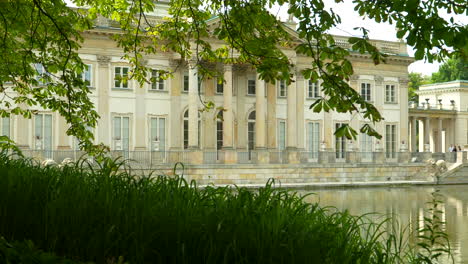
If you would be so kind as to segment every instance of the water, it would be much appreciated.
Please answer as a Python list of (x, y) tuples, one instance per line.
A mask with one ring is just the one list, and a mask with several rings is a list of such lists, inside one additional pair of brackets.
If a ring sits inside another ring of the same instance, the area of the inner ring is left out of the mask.
[(318, 202), (323, 206), (332, 206), (341, 210), (348, 209), (351, 214), (358, 215), (377, 212), (381, 214), (392, 215), (402, 224), (410, 227), (413, 231), (423, 224), (422, 220), (425, 212), (429, 205), (426, 203), (432, 200), (431, 193), (436, 190), (440, 190), (442, 203), (440, 207), (442, 211), (442, 220), (446, 222), (445, 231), (449, 236), (449, 239), (453, 252), (455, 263), (468, 263), (468, 185), (459, 185), (455, 186), (418, 187), (364, 188), (324, 189), (314, 190), (304, 190), (298, 191), (302, 194), (313, 192), (315, 194), (305, 199), (310, 202)]

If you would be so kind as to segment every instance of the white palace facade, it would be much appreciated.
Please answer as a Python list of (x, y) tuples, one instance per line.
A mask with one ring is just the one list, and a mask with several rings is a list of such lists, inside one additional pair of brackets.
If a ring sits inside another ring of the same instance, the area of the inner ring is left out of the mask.
[[(216, 65), (224, 74), (225, 83), (220, 84), (214, 79), (204, 79), (199, 85), (197, 69), (190, 61), (180, 61), (176, 55), (171, 53), (162, 53), (145, 57), (146, 66), (155, 70), (166, 70), (175, 72), (172, 78), (141, 86), (136, 81), (120, 82), (117, 77), (127, 75), (131, 67), (128, 62), (122, 59), (123, 52), (110, 37), (118, 31), (105, 21), (101, 21), (99, 26), (83, 35), (85, 40), (79, 52), (82, 59), (89, 67), (84, 77), (92, 88), (90, 96), (100, 116), (97, 127), (93, 129), (96, 143), (104, 143), (114, 150), (130, 153), (143, 152), (178, 153), (192, 153), (195, 161), (203, 162), (208, 153), (216, 153), (211, 159), (220, 160), (219, 153), (223, 153), (222, 160), (227, 163), (254, 160), (268, 162), (279, 153), (287, 152), (289, 162), (302, 159), (298, 153), (307, 153), (307, 159), (316, 159), (320, 151), (332, 152), (335, 159), (345, 159), (345, 152), (360, 152), (364, 153), (379, 152), (386, 153), (386, 158), (394, 158), (395, 153), (409, 150), (408, 65), (414, 61), (407, 53), (406, 43), (373, 40), (374, 45), (389, 55), (385, 64), (374, 65), (369, 55), (351, 52), (349, 58), (354, 68), (354, 74), (348, 83), (375, 105), (385, 119), (374, 126), (383, 137), (380, 141), (361, 133), (355, 141), (334, 137), (333, 132), (342, 124), (347, 123), (357, 130), (366, 122), (361, 116), (332, 112), (315, 113), (308, 108), (315, 100), (323, 95), (320, 84), (303, 78), (299, 72), (310, 65), (311, 59), (296, 53), (292, 48), (283, 50), (296, 66), (295, 82), (288, 86), (284, 82), (266, 83), (258, 78), (255, 69), (247, 65)], [(74, 151), (77, 147), (76, 140), (65, 134), (68, 126), (59, 114), (43, 109), (37, 109), (39, 113), (30, 120), (19, 117), (1, 119), (1, 133), (9, 136), (25, 150), (50, 151)], [(202, 107), (200, 98), (205, 101), (213, 101), (215, 105), (224, 107), (223, 119), (217, 119), (217, 111), (199, 112)], [(337, 44), (350, 49), (346, 36), (335, 36)], [(213, 45), (222, 44), (213, 39)], [(291, 34), (295, 34), (294, 29), (288, 28)]]

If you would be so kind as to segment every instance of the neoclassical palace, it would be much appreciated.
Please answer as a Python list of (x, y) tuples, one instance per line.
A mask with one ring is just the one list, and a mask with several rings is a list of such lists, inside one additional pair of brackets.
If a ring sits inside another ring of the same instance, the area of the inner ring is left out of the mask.
[[(255, 69), (247, 65), (217, 65), (224, 73), (225, 82), (221, 84), (215, 79), (206, 79), (199, 82), (197, 70), (190, 61), (180, 61), (175, 54), (163, 53), (145, 57), (146, 65), (153, 69), (152, 74), (156, 78), (159, 70), (175, 71), (172, 78), (141, 86), (135, 81), (121, 82), (119, 77), (128, 75), (130, 64), (122, 58), (123, 52), (110, 37), (118, 31), (109, 21), (101, 20), (96, 28), (84, 34), (85, 41), (79, 55), (89, 67), (83, 77), (88, 82), (92, 91), (90, 95), (101, 118), (93, 130), (96, 143), (101, 142), (113, 149), (129, 153), (139, 151), (168, 153), (175, 152), (191, 152), (215, 153), (213, 159), (220, 159), (219, 153), (223, 153), (222, 158), (225, 162), (247, 161), (254, 158), (259, 161), (270, 161), (275, 153), (288, 152), (289, 160), (299, 159), (295, 153), (307, 153), (307, 159), (316, 159), (320, 151), (334, 152), (334, 159), (344, 159), (346, 151), (368, 153), (379, 151), (386, 154), (386, 158), (395, 158), (395, 153), (409, 150), (408, 73), (408, 66), (414, 59), (408, 56), (406, 42), (372, 41), (379, 49), (389, 55), (386, 64), (374, 65), (369, 56), (352, 52), (349, 58), (353, 64), (354, 72), (349, 84), (377, 107), (385, 120), (374, 126), (383, 137), (380, 141), (361, 133), (355, 141), (334, 137), (333, 132), (346, 122), (358, 130), (366, 121), (361, 116), (331, 112), (314, 113), (308, 107), (318, 98), (323, 96), (320, 83), (305, 79), (299, 72), (310, 65), (310, 58), (295, 53), (294, 49), (283, 49), (296, 66), (295, 82), (288, 86), (283, 82), (267, 83), (259, 79)], [(73, 150), (77, 148), (76, 139), (66, 135), (67, 125), (62, 117), (45, 109), (36, 109), (40, 112), (31, 119), (16, 117), (1, 120), (1, 133), (8, 135), (24, 149), (33, 150)], [(201, 112), (202, 104), (200, 98), (205, 101), (213, 101), (215, 105), (224, 107), (223, 118), (216, 118), (219, 113), (215, 111)], [(351, 49), (345, 36), (335, 36), (336, 44)], [(294, 25), (284, 23), (287, 30), (295, 37)], [(422, 115), (411, 119), (424, 121)], [(213, 39), (213, 45), (222, 44)], [(36, 65), (39, 73), (42, 65)], [(440, 138), (436, 134), (434, 143)]]

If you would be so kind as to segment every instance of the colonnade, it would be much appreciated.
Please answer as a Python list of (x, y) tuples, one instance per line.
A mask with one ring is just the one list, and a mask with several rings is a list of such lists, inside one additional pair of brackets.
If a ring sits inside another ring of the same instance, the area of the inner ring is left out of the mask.
[(450, 145), (461, 145), (462, 143), (456, 141), (457, 137), (456, 126), (456, 118), (452, 116), (441, 116), (419, 115), (410, 116), (410, 150), (413, 152), (447, 152)]
[[(286, 145), (289, 150), (294, 150), (300, 148), (304, 148), (303, 135), (304, 125), (302, 121), (304, 118), (304, 80), (302, 76), (295, 77), (295, 79), (287, 88), (287, 120)], [(256, 75), (255, 100), (255, 149), (260, 151), (269, 148), (271, 144), (267, 137), (267, 130), (271, 130), (267, 120), (267, 112), (272, 110), (268, 105), (274, 103), (276, 108), (276, 102), (269, 102), (271, 96), (266, 97), (266, 90), (269, 89), (271, 84), (261, 80), (258, 72)], [(236, 145), (234, 138), (234, 130), (233, 93), (234, 69), (233, 65), (227, 64), (223, 66), (224, 74), (223, 101), (223, 149), (228, 150), (233, 149)], [(189, 61), (188, 66), (189, 83), (188, 96), (188, 104), (189, 118), (188, 127), (189, 133), (188, 135), (189, 149), (198, 149), (200, 145), (199, 142), (198, 114), (199, 102), (198, 75), (197, 64), (193, 61)], [(273, 116), (273, 120), (276, 124), (276, 116)], [(273, 86), (274, 90), (276, 95), (276, 86)], [(237, 96), (243, 96), (238, 93)]]

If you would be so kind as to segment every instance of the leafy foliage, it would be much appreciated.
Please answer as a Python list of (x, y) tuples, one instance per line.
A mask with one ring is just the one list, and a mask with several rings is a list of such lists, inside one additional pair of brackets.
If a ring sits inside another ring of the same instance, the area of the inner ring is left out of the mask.
[(409, 81), (408, 85), (409, 101), (418, 102), (418, 96), (415, 91), (419, 90), (419, 88), (421, 85), (429, 83), (429, 78), (425, 76), (424, 76), (420, 73), (409, 73)]
[(449, 58), (445, 63), (440, 66), (438, 71), (432, 74), (431, 79), (431, 83), (445, 82), (457, 80), (468, 80), (468, 61), (464, 60), (461, 58)]
[[(349, 38), (353, 51), (338, 46), (328, 31), (341, 23), (341, 18), (332, 10), (326, 8), (323, 0), (254, 0), (248, 1), (226, 0), (170, 0), (169, 17), (160, 19), (156, 23), (146, 16), (160, 5), (164, 5), (163, 1), (143, 0), (118, 1), (104, 0), (71, 0), (78, 8), (70, 9), (64, 0), (10, 0), (0, 2), (0, 55), (4, 61), (0, 66), (0, 91), (6, 98), (1, 100), (0, 113), (3, 117), (15, 113), (29, 118), (35, 113), (27, 108), (35, 105), (54, 111), (65, 117), (70, 126), (67, 133), (78, 138), (82, 147), (89, 150), (92, 146), (91, 141), (92, 135), (85, 127), (95, 127), (98, 115), (88, 97), (89, 89), (80, 77), (85, 67), (77, 53), (83, 40), (82, 33), (93, 28), (97, 19), (103, 17), (118, 23), (122, 31), (113, 38), (124, 52), (123, 57), (134, 67), (127, 78), (137, 80), (141, 85), (149, 81), (149, 71), (144, 64), (144, 56), (161, 52), (174, 52), (184, 61), (197, 66), (203, 78), (217, 77), (222, 79), (222, 75), (208, 65), (214, 63), (248, 64), (254, 66), (262, 79), (269, 82), (285, 80), (289, 85), (294, 79), (296, 61), (285, 54), (283, 49), (294, 49), (298, 55), (311, 57), (311, 64), (305, 69), (300, 69), (305, 78), (314, 80), (322, 79), (324, 96), (320, 109), (345, 113), (356, 113), (375, 123), (383, 119), (378, 110), (347, 84), (354, 70), (348, 58), (351, 52), (366, 53), (375, 64), (384, 63), (386, 56), (368, 41), (367, 30), (361, 27), (364, 36)], [(410, 0), (378, 1), (352, 0), (358, 13), (378, 22), (396, 23), (399, 29), (397, 36), (404, 39), (416, 49), (415, 59), (440, 60), (454, 53), (466, 59), (467, 52), (467, 26), (440, 18), (441, 11), (462, 15), (468, 11), (463, 0), (444, 0), (430, 1)], [(280, 5), (289, 4), (288, 12), (297, 22), (297, 36), (291, 36), (288, 29), (269, 12), (267, 8), (276, 4)], [(41, 74), (32, 65), (41, 63), (46, 71)], [(369, 135), (377, 133), (371, 129), (365, 129)], [(353, 128), (349, 127), (350, 135), (356, 134)], [(161, 75), (166, 78), (172, 74), (167, 72)]]

